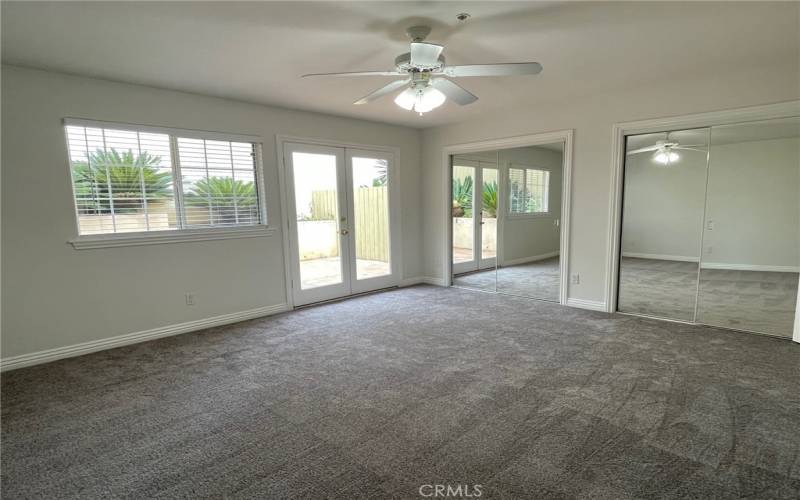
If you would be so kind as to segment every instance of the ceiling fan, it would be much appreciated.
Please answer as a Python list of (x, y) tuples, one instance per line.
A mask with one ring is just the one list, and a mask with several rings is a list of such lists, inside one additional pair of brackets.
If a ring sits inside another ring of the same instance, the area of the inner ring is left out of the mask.
[(654, 161), (663, 165), (668, 166), (678, 161), (681, 157), (675, 150), (681, 150), (706, 151), (698, 148), (706, 146), (702, 144), (683, 145), (676, 141), (670, 141), (669, 136), (669, 131), (665, 135), (665, 140), (659, 140), (653, 145), (629, 151), (625, 154), (630, 155), (656, 151), (653, 157)]
[(395, 59), (395, 71), (371, 71), (336, 73), (308, 74), (302, 77), (337, 76), (403, 76), (358, 100), (353, 104), (360, 105), (368, 103), (402, 88), (408, 87), (395, 98), (395, 104), (407, 110), (414, 110), (421, 115), (443, 104), (448, 98), (460, 105), (467, 105), (477, 100), (476, 96), (445, 77), (454, 78), (460, 77), (536, 75), (542, 71), (542, 66), (536, 62), (463, 65), (457, 66), (446, 66), (443, 52), (444, 46), (423, 41), (430, 34), (431, 28), (427, 26), (413, 26), (405, 31), (412, 40), (409, 52), (402, 54)]

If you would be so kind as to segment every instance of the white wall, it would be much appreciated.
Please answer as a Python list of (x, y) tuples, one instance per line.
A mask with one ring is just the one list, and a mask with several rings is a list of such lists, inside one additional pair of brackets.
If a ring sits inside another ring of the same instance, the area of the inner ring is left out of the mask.
[[(520, 105), (511, 110), (502, 110), (464, 123), (427, 129), (423, 133), (423, 219), (424, 271), (426, 275), (442, 278), (444, 261), (442, 256), (445, 243), (442, 182), (443, 176), (442, 151), (445, 146), (499, 138), (569, 129), (576, 130), (573, 161), (570, 271), (581, 275), (580, 285), (570, 285), (568, 292), (570, 298), (599, 303), (606, 302), (605, 281), (609, 227), (609, 194), (611, 179), (611, 132), (613, 123), (734, 108), (792, 100), (800, 98), (800, 83), (797, 60), (787, 60), (758, 67), (732, 68), (730, 73), (703, 74), (701, 68), (691, 74), (674, 74), (663, 80), (659, 75), (636, 75), (629, 88), (601, 90), (592, 95), (534, 106)], [(531, 78), (531, 92), (536, 92), (536, 80)]]
[(707, 221), (713, 221), (713, 229), (705, 231), (703, 246), (703, 265), (711, 264), (715, 267), (733, 266), (739, 268), (764, 266), (782, 268), (800, 266), (800, 140), (796, 138), (756, 141), (719, 145), (713, 145), (713, 130), (709, 172)]
[[(544, 167), (550, 170), (549, 195), (549, 214), (545, 216), (527, 217), (510, 217), (503, 213), (504, 221), (502, 248), (503, 263), (516, 261), (559, 251), (560, 242), (559, 235), (559, 227), (553, 222), (561, 216), (561, 197), (563, 166), (562, 168), (563, 156), (560, 152), (538, 147), (508, 149), (499, 151), (500, 164), (506, 169), (510, 166)], [(508, 189), (505, 185), (504, 195), (508, 197)], [(508, 180), (507, 171), (503, 178)], [(505, 205), (507, 211), (507, 199)]]
[(653, 152), (627, 156), (625, 166), (623, 220), (621, 247), (624, 256), (692, 261), (699, 261), (701, 233), (705, 200), (707, 161), (707, 152), (683, 150), (679, 152), (681, 160), (668, 167), (655, 163), (652, 158)]
[[(264, 168), (269, 224), (279, 229), (280, 204), (274, 135), (286, 134), (400, 148), (399, 168), (401, 187), (403, 264), (405, 277), (420, 276), (420, 142), (417, 130), (325, 115), (281, 109), (135, 85), (129, 85), (8, 66), (2, 66), (2, 354), (3, 358), (246, 310), (286, 303), (281, 232), (269, 237), (197, 242), (77, 251), (66, 242), (77, 235), (62, 120), (64, 116), (256, 135), (263, 138)], [(186, 307), (184, 293), (196, 293), (196, 306)]]

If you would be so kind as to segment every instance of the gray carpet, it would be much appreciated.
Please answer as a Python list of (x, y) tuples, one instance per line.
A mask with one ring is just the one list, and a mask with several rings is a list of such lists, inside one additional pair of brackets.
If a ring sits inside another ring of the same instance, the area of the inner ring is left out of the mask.
[[(621, 261), (618, 306), (620, 311), (688, 321), (786, 337), (792, 336), (798, 289), (798, 273), (746, 271), (703, 269), (700, 275), (700, 288), (697, 296), (697, 263), (635, 258), (625, 257)], [(697, 319), (694, 318), (695, 299), (696, 295), (698, 299)]]
[(502, 293), (557, 302), (559, 301), (560, 277), (559, 258), (556, 257), (524, 264), (509, 266), (504, 266), (497, 269), (486, 270), (454, 276), (453, 282), (455, 286)]
[(800, 489), (800, 345), (778, 339), (636, 317), (578, 310), (549, 303), (457, 289), (421, 286), (378, 294), (9, 372), (2, 376), (2, 491), (5, 498), (416, 498), (421, 484), (482, 485), (483, 498), (798, 498)]

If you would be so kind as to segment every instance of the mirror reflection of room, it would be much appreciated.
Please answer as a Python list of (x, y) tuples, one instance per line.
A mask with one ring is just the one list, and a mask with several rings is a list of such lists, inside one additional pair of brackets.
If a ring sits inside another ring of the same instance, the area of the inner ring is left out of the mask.
[(621, 248), (617, 310), (623, 312), (704, 324), (791, 338), (796, 310), (800, 264), (800, 117), (718, 126), (708, 128), (627, 136), (624, 179)]
[(503, 184), (502, 229), (497, 276), (497, 286), (498, 292), (558, 302), (560, 286), (560, 227), (563, 166), (563, 141), (551, 144), (500, 150), (498, 156), (503, 169)]
[(786, 337), (792, 337), (797, 297), (800, 263), (800, 135), (800, 118), (790, 118), (712, 127), (705, 221), (703, 228), (703, 245), (699, 285), (697, 322), (711, 325)]
[(619, 277), (618, 311), (686, 321), (694, 320), (708, 156), (708, 129), (695, 129), (631, 136), (627, 137), (624, 176), (621, 254)]
[(560, 279), (560, 226), (563, 167), (563, 142), (551, 144), (457, 155), (452, 156), (452, 231), (453, 285), (461, 287), (517, 295), (544, 300), (559, 301)]
[(497, 236), (498, 232), (497, 216), (498, 172), (497, 152), (492, 151), (452, 156), (452, 233), (453, 285), (486, 291), (496, 291)]

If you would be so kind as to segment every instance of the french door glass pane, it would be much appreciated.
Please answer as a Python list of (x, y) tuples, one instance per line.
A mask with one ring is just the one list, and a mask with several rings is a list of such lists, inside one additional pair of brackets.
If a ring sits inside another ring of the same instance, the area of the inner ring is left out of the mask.
[(294, 152), (292, 161), (295, 196), (297, 225), (297, 250), (299, 254), (301, 289), (307, 289), (342, 283), (342, 261), (339, 232), (339, 209), (337, 183), (337, 157), (333, 155)]
[(481, 255), (482, 259), (491, 259), (496, 257), (497, 249), (497, 218), (498, 186), (498, 170), (493, 168), (483, 168), (482, 173), (482, 208)]
[(388, 181), (388, 162), (384, 159), (360, 157), (352, 157), (353, 198), (354, 218), (352, 226), (355, 238), (356, 277), (358, 280), (391, 275), (390, 255)]
[(473, 187), (475, 172), (474, 167), (458, 166), (453, 166), (452, 188), (453, 250), (453, 263), (471, 262), (475, 259), (474, 248)]

